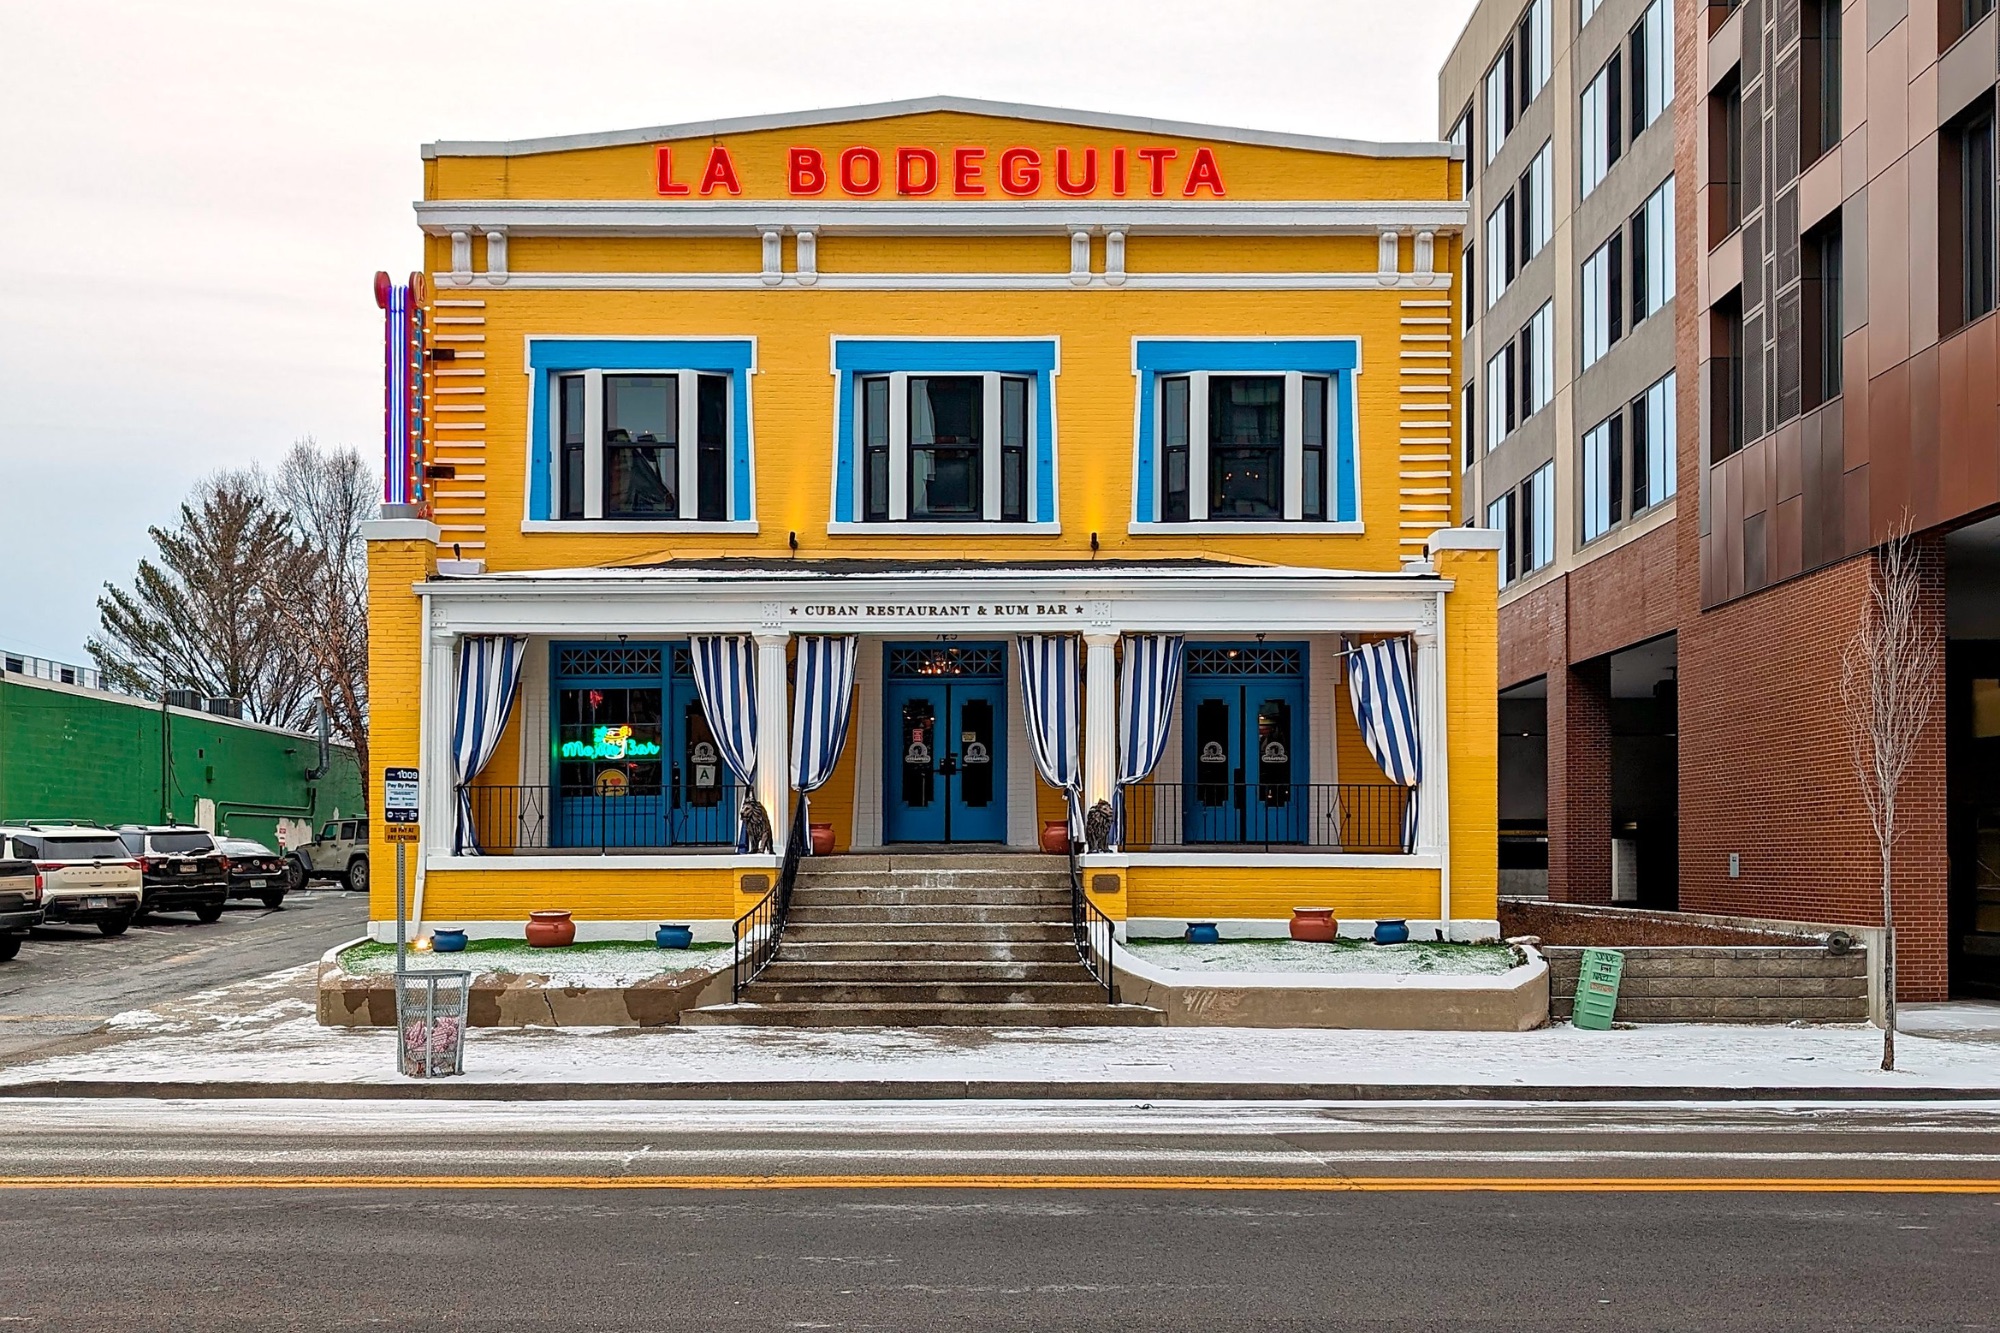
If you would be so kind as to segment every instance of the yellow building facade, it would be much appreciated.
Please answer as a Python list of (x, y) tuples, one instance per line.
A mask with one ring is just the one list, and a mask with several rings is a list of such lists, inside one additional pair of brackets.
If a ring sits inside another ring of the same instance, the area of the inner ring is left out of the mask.
[[(1419, 936), (1490, 937), (1496, 913), (1496, 562), (1490, 534), (1455, 527), (1462, 162), (1446, 144), (1374, 144), (933, 98), (921, 102), (534, 141), (432, 144), (424, 152), (424, 274), (410, 286), (408, 402), (392, 396), (391, 494), (370, 537), (373, 758), (421, 774), (411, 916), (487, 934), (518, 933), (529, 910), (569, 909), (583, 938), (636, 937), (669, 920), (718, 939), (767, 892), (810, 825), (833, 852), (1058, 847), (1074, 836), (1092, 903), (1133, 933), (1176, 933), (1190, 920), (1279, 934), (1297, 904), (1330, 905), (1344, 924), (1403, 917)], [(375, 847), (374, 931), (394, 933), (393, 848)]]

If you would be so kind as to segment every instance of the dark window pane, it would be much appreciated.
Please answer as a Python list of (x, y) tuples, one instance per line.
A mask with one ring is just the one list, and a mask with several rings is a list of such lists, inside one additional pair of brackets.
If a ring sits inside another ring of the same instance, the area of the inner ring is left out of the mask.
[(1302, 426), (1302, 518), (1313, 521), (1325, 519), (1328, 511), (1326, 489), (1328, 437), (1328, 407), (1329, 381), (1323, 377), (1308, 376), (1303, 379)]
[(1185, 376), (1164, 379), (1161, 386), (1162, 494), (1162, 519), (1169, 521), (1185, 521), (1188, 516), (1189, 381)]
[(1216, 376), (1209, 379), (1210, 455), (1210, 518), (1250, 520), (1280, 519), (1283, 515), (1284, 382), (1282, 377)]
[(982, 473), (983, 381), (978, 377), (915, 377), (910, 380), (909, 517), (914, 520), (961, 521), (983, 517)]
[(958, 747), (960, 771), (960, 798), (968, 808), (982, 808), (991, 804), (994, 796), (993, 772), (991, 758), (996, 742), (994, 709), (990, 699), (967, 699), (960, 704)]
[(1002, 473), (1001, 518), (1006, 521), (1024, 521), (1026, 517), (1028, 414), (1028, 379), (1009, 377), (1001, 380), (1002, 430)]
[(606, 376), (604, 380), (604, 515), (608, 518), (633, 517), (655, 518), (678, 516), (678, 382), (675, 376)]
[(663, 708), (660, 687), (578, 686), (558, 690), (557, 781), (560, 794), (569, 797), (659, 795), (662, 783)]
[(885, 377), (872, 377), (861, 381), (863, 461), (863, 521), (885, 521), (889, 516), (890, 380)]
[(910, 808), (926, 808), (932, 803), (933, 794), (936, 735), (934, 707), (929, 700), (912, 699), (903, 704), (900, 727), (902, 750), (902, 801)]
[(1257, 716), (1257, 765), (1261, 801), (1267, 805), (1283, 805), (1289, 802), (1293, 751), (1292, 716), (1289, 701), (1282, 699), (1265, 699), (1259, 704)]
[(728, 380), (727, 376), (703, 375), (697, 378), (697, 518), (706, 521), (721, 521), (727, 517), (727, 458)]
[(558, 379), (559, 407), (559, 441), (561, 472), (559, 516), (565, 519), (581, 519), (584, 513), (585, 383), (583, 376), (563, 376)]

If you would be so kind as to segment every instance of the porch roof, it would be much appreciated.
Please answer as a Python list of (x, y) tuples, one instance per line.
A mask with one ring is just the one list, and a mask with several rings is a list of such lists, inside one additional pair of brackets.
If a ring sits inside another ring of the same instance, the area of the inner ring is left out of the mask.
[(1176, 578), (1358, 580), (1426, 583), (1434, 592), (1442, 580), (1425, 566), (1392, 570), (1346, 570), (1195, 556), (1145, 560), (1120, 558), (1032, 560), (930, 559), (875, 557), (818, 557), (733, 556), (658, 560), (631, 564), (488, 572), (475, 575), (438, 574), (426, 588), (435, 591), (439, 585), (478, 585), (611, 580), (622, 582), (697, 581), (707, 583), (741, 580), (767, 584), (794, 581), (845, 580), (861, 581), (916, 576), (1008, 576), (1113, 583), (1137, 580)]

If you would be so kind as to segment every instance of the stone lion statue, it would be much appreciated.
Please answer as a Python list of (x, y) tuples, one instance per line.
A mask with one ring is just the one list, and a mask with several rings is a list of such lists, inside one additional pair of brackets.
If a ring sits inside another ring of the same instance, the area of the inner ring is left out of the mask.
[(741, 811), (745, 849), (752, 853), (769, 853), (773, 844), (773, 832), (768, 813), (759, 800), (752, 796), (745, 799)]
[(1106, 800), (1099, 800), (1087, 811), (1085, 819), (1085, 844), (1087, 849), (1094, 853), (1108, 852), (1111, 848), (1114, 815), (1112, 805)]

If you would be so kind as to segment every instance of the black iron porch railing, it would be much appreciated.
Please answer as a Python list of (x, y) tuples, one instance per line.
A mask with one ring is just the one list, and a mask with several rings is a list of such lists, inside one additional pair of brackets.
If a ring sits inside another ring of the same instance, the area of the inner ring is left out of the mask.
[(469, 800), (473, 829), (481, 852), (492, 855), (544, 852), (634, 853), (675, 848), (734, 848), (742, 788), (732, 785), (693, 791), (684, 788), (636, 785), (613, 790), (554, 788), (547, 786), (497, 786), (480, 784), (459, 787), (460, 794)]
[(1122, 849), (1128, 851), (1217, 847), (1301, 848), (1356, 853), (1399, 854), (1411, 851), (1413, 794), (1411, 788), (1388, 784), (1145, 783), (1125, 788)]
[(744, 989), (756, 978), (775, 955), (787, 917), (794, 884), (809, 834), (804, 801), (800, 801), (795, 811), (776, 883), (757, 904), (734, 923), (733, 1002), (740, 1002)]
[(1106, 989), (1107, 1003), (1117, 1004), (1116, 976), (1113, 961), (1115, 926), (1112, 920), (1089, 900), (1086, 893), (1076, 845), (1073, 839), (1068, 854), (1074, 940), (1082, 962), (1095, 980)]

